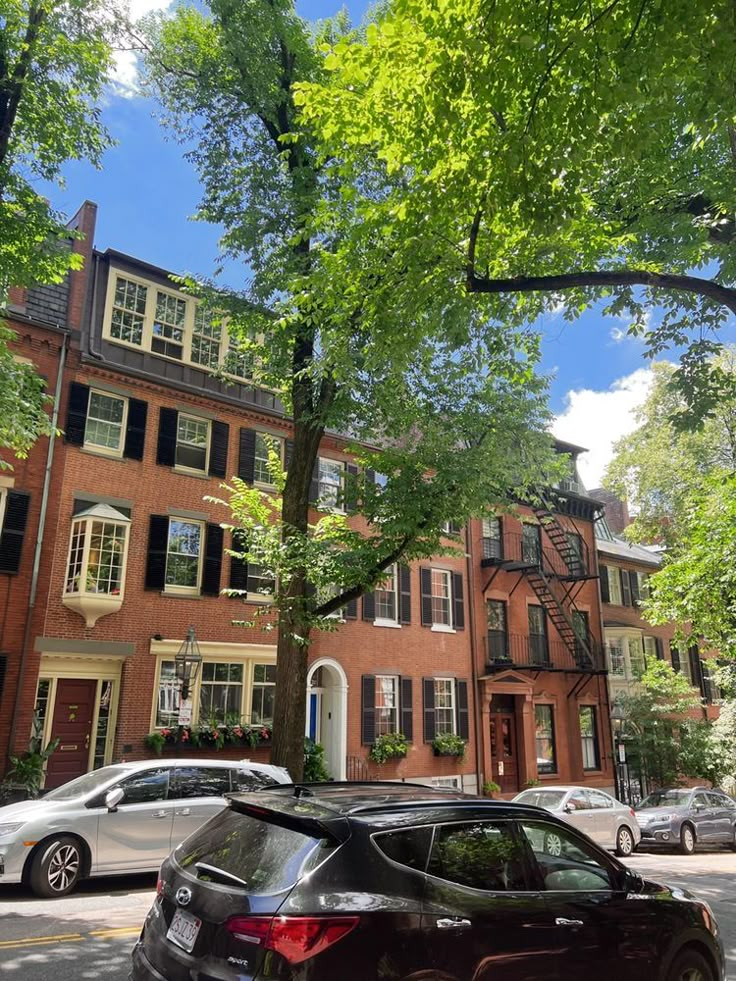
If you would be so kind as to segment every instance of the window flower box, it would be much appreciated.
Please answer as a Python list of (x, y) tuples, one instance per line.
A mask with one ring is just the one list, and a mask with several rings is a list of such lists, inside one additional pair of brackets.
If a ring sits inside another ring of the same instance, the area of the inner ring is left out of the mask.
[(444, 733), (436, 736), (432, 742), (433, 751), (435, 756), (447, 756), (464, 759), (466, 750), (466, 741), (459, 736), (453, 733)]
[(184, 726), (158, 729), (144, 737), (144, 745), (157, 755), (161, 755), (164, 747), (182, 746), (219, 751), (230, 746), (241, 746), (253, 749), (266, 744), (270, 744), (272, 740), (272, 728), (266, 725), (201, 723), (194, 726)]

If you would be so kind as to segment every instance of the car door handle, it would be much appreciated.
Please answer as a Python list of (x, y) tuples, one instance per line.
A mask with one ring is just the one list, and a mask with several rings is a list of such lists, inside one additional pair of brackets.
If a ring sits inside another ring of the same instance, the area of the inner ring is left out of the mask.
[(153, 813), (153, 817), (159, 819), (161, 819), (167, 817), (169, 812), (165, 810), (160, 810)]
[(437, 918), (436, 923), (437, 928), (441, 930), (464, 930), (469, 929), (472, 925), (470, 920), (468, 919), (456, 917)]
[(582, 920), (563, 918), (565, 917), (557, 917), (554, 923), (558, 926), (574, 928), (579, 928), (585, 926)]
[(176, 815), (179, 816), (188, 816), (192, 813), (190, 808), (185, 808), (180, 810), (176, 811)]

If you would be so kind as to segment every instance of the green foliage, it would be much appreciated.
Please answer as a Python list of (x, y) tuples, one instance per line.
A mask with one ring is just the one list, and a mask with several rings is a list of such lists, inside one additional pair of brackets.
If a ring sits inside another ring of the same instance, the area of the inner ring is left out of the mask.
[(406, 757), (409, 748), (409, 744), (406, 736), (402, 733), (385, 733), (377, 737), (369, 752), (369, 757), (374, 763), (382, 764), (391, 759), (398, 759)]
[(156, 754), (158, 756), (162, 756), (162, 751), (166, 743), (166, 739), (162, 732), (157, 730), (145, 735), (143, 741), (145, 747)]
[(296, 98), (318, 139), (325, 180), (340, 182), (341, 198), (319, 216), (325, 237), (351, 213), (361, 219), (341, 245), (341, 260), (358, 288), (378, 276), (384, 303), (401, 308), (416, 287), (446, 293), (448, 283), (474, 294), (484, 315), (509, 324), (527, 322), (563, 303), (565, 317), (572, 321), (596, 299), (606, 298), (608, 311), (629, 319), (629, 333), (643, 337), (651, 355), (673, 345), (688, 347), (675, 380), (694, 419), (710, 412), (723, 396), (722, 378), (710, 371), (706, 360), (718, 347), (713, 335), (736, 308), (734, 133), (730, 104), (736, 35), (722, 30), (732, 14), (727, 0), (679, 1), (656, 7), (633, 0), (520, 4), (510, 0), (468, 0), (439, 4), (426, 0), (402, 0), (382, 8), (364, 36), (339, 38), (324, 53), (328, 79), (297, 80)]
[[(50, 418), (45, 409), (48, 399), (44, 391), (45, 385), (43, 379), (38, 376), (31, 365), (18, 361), (8, 346), (15, 334), (0, 322), (0, 448), (9, 447), (17, 458), (25, 458), (38, 437), (51, 434)], [(10, 465), (0, 456), (0, 470), (8, 469)]]
[(436, 736), (431, 743), (435, 754), (441, 756), (453, 756), (464, 760), (467, 745), (466, 741), (459, 736), (453, 733), (443, 733)]
[(704, 645), (718, 650), (724, 658), (736, 659), (736, 476), (731, 472), (720, 471), (705, 478), (700, 486), (688, 499), (680, 521), (679, 541), (667, 555), (664, 567), (650, 579), (651, 597), (642, 606), (649, 622), (660, 624), (672, 621), (689, 625), (688, 633), (702, 639)]
[(5, 778), (5, 783), (21, 787), (26, 790), (30, 798), (38, 797), (44, 775), (46, 763), (57, 748), (60, 740), (56, 737), (44, 748), (32, 745), (30, 749), (20, 757), (10, 756), (11, 767)]
[(537, 787), (541, 785), (541, 780), (535, 778), (525, 781), (525, 789), (531, 789)]
[(486, 780), (482, 786), (483, 794), (487, 797), (491, 798), (496, 794), (500, 793), (501, 789), (500, 785), (491, 780)]
[(196, 748), (205, 747), (218, 751), (228, 746), (238, 746), (254, 748), (272, 741), (272, 733), (269, 726), (241, 723), (236, 719), (228, 719), (223, 722), (216, 719), (201, 721), (196, 726), (180, 726), (155, 730), (144, 737), (144, 745), (160, 756), (164, 746), (192, 746)]
[(324, 747), (320, 744), (311, 739), (306, 738), (304, 752), (304, 771), (303, 780), (308, 783), (316, 783), (329, 781), (330, 775), (327, 769), (324, 757)]

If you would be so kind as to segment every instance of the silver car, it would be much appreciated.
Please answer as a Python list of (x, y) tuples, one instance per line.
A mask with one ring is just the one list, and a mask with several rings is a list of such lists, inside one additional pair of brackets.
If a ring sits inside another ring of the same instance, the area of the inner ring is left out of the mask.
[[(625, 857), (633, 853), (641, 838), (641, 832), (633, 809), (600, 790), (576, 786), (533, 787), (517, 795), (514, 800), (546, 809), (584, 833), (602, 847), (615, 851), (617, 855)], [(554, 855), (555, 842), (546, 841), (544, 850)]]
[(82, 877), (156, 871), (172, 849), (224, 806), (223, 793), (260, 789), (270, 784), (291, 782), (288, 772), (280, 767), (246, 761), (197, 759), (139, 761), (106, 766), (71, 781), (37, 800), (20, 802), (0, 807), (0, 884), (26, 882), (37, 896), (56, 897), (69, 893)]

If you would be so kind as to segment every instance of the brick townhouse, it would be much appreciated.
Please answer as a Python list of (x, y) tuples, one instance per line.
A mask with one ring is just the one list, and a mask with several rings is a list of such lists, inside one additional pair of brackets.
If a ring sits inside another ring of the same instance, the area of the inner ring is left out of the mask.
[[(175, 288), (168, 272), (112, 250), (93, 250), (95, 207), (87, 202), (76, 220), (87, 234), (85, 269), (54, 290), (34, 289), (15, 295), (11, 321), (19, 334), (19, 353), (34, 359), (57, 395), (62, 438), (55, 442), (34, 610), (27, 609), (48, 443), (42, 440), (1, 491), (6, 502), (0, 558), (13, 534), (16, 560), (0, 572), (0, 596), (6, 604), (0, 645), (8, 667), (1, 714), (0, 752), (23, 751), (32, 731), (62, 740), (47, 769), (47, 787), (116, 759), (144, 756), (146, 734), (174, 730), (189, 714), (194, 731), (200, 723), (235, 718), (265, 735), (259, 747), (229, 746), (222, 753), (266, 759), (274, 693), (275, 642), (273, 632), (232, 622), (250, 620), (269, 586), (262, 570), (228, 555), (227, 510), (209, 501), (233, 473), (268, 491), (267, 436), (277, 439), (288, 464), (290, 423), (273, 394), (249, 385), (247, 362), (201, 305)], [(412, 779), (478, 789), (479, 780), (495, 779), (509, 795), (529, 781), (572, 780), (613, 787), (607, 691), (601, 658), (601, 630), (592, 526), (598, 504), (569, 488), (555, 491), (546, 508), (474, 522), (462, 532), (467, 553), (392, 568), (382, 586), (348, 606), (336, 631), (316, 634), (310, 652), (307, 732), (325, 746), (327, 767), (334, 778)], [(324, 436), (314, 483), (314, 500), (334, 501), (351, 461), (344, 441), (335, 434)], [(203, 662), (183, 704), (173, 662), (192, 625)], [(407, 758), (378, 766), (368, 756), (377, 735), (401, 730), (411, 742)], [(450, 731), (468, 740), (465, 758), (436, 755), (432, 740)], [(13, 516), (21, 495), (27, 503), (25, 525)], [(245, 599), (221, 595), (227, 586), (247, 591)], [(578, 449), (561, 443), (559, 449), (573, 459)], [(58, 351), (69, 348), (61, 373)], [(56, 323), (44, 325), (53, 305)]]
[(692, 714), (711, 720), (717, 718), (720, 710), (717, 703), (720, 695), (709, 665), (715, 655), (701, 652), (696, 645), (681, 651), (674, 642), (675, 624), (653, 626), (643, 617), (639, 601), (648, 595), (648, 578), (662, 566), (662, 553), (656, 549), (631, 543), (613, 533), (606, 516), (596, 521), (596, 537), (599, 567), (604, 639), (606, 654), (610, 695), (617, 741), (616, 751), (620, 795), (626, 799), (639, 799), (646, 790), (634, 732), (627, 732), (627, 723), (617, 708), (623, 695), (632, 694), (644, 671), (648, 659), (667, 660), (675, 670), (684, 674), (701, 696), (701, 708)]

